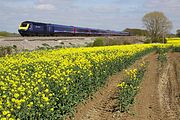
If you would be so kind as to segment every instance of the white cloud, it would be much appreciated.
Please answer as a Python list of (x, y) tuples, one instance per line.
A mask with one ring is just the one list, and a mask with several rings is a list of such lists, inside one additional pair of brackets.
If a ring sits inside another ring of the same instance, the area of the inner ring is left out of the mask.
[(150, 10), (151, 9), (161, 10), (168, 13), (174, 13), (172, 14), (177, 13), (179, 14), (180, 6), (180, 0), (150, 0), (152, 1), (148, 1), (146, 4), (146, 8), (147, 6)]
[(56, 8), (54, 5), (50, 4), (40, 4), (34, 7), (39, 10), (47, 10), (52, 11), (50, 10), (55, 10)]
[(173, 32), (175, 32), (175, 30), (180, 28), (180, 23), (179, 25), (180, 17), (180, 13), (179, 15), (180, 7), (180, 0), (153, 0), (149, 1), (147, 0), (146, 4), (145, 2), (145, 7), (147, 8), (147, 12), (157, 11), (161, 11), (161, 12), (165, 13), (166, 16), (172, 21), (173, 25)]

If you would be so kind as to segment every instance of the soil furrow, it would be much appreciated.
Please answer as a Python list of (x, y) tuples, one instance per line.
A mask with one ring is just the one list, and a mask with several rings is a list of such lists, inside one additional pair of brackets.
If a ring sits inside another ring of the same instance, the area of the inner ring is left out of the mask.
[[(122, 71), (108, 78), (107, 84), (97, 92), (93, 95), (93, 99), (88, 99), (85, 104), (81, 104), (77, 106), (77, 110), (78, 110), (75, 114), (75, 120), (115, 120), (120, 117), (118, 116), (117, 115), (118, 111), (117, 98), (117, 92), (118, 92), (117, 88), (117, 84), (121, 82), (125, 77), (125, 75), (124, 71)], [(148, 60), (153, 56), (154, 56), (154, 53), (150, 53), (152, 54), (147, 55), (141, 59), (137, 61), (130, 67), (128, 68), (132, 68), (134, 66), (138, 66), (139, 63), (143, 61)]]
[(117, 98), (118, 89), (117, 88), (117, 84), (123, 81), (125, 77), (124, 71), (118, 73), (108, 78), (106, 85), (96, 92), (91, 99), (85, 100), (85, 102), (80, 104), (76, 107), (77, 111), (75, 114), (75, 120), (180, 120), (180, 63), (180, 54), (176, 53), (168, 53), (168, 58), (167, 62), (165, 62), (163, 66), (158, 62), (157, 58), (157, 54), (151, 53), (140, 60), (136, 61), (129, 69), (134, 67), (143, 61), (150, 61), (146, 71), (138, 93), (135, 98), (135, 104), (131, 105), (130, 110), (126, 113), (121, 113), (118, 111)]

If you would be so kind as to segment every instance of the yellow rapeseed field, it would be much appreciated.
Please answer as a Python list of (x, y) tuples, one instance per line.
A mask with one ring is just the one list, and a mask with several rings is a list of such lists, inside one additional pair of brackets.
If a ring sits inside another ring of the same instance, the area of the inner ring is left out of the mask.
[(167, 39), (167, 43), (170, 44), (174, 44), (175, 45), (180, 44), (180, 38), (165, 38)]
[(105, 82), (105, 78), (113, 73), (121, 70), (131, 64), (137, 59), (153, 50), (155, 45), (128, 45), (105, 47), (83, 48), (71, 48), (55, 50), (41, 51), (28, 52), (22, 53), (15, 55), (9, 55), (5, 57), (0, 58), (0, 118), (3, 120), (10, 119), (8, 120), (19, 119), (62, 119), (66, 113), (70, 112), (73, 106), (89, 95), (89, 93), (94, 91)]

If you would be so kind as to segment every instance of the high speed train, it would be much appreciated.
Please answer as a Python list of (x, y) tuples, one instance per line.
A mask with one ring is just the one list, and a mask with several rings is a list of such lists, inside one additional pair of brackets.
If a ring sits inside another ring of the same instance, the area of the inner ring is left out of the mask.
[(89, 28), (79, 27), (63, 25), (53, 24), (48, 23), (44, 23), (29, 21), (25, 21), (20, 24), (18, 31), (21, 35), (22, 36), (84, 36), (82, 35), (91, 36), (106, 36), (104, 35), (111, 36), (128, 36), (131, 34), (128, 32), (123, 32), (108, 30), (97, 29)]

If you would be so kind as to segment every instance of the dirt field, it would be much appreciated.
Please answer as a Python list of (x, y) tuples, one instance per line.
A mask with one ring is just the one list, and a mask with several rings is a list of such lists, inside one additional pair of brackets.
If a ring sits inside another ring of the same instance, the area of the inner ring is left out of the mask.
[(77, 106), (77, 111), (75, 114), (75, 120), (180, 120), (180, 53), (175, 53), (169, 52), (167, 56), (168, 58), (167, 62), (162, 65), (157, 60), (157, 54), (153, 53), (144, 57), (140, 60), (136, 61), (130, 68), (132, 68), (142, 61), (149, 61), (149, 64), (145, 73), (144, 77), (137, 95), (136, 94), (135, 102), (130, 108), (129, 113), (121, 113), (118, 111), (117, 98), (117, 84), (123, 80), (125, 76), (123, 71), (114, 75), (109, 78), (107, 84), (102, 88), (94, 94), (92, 98), (90, 98), (83, 103)]

